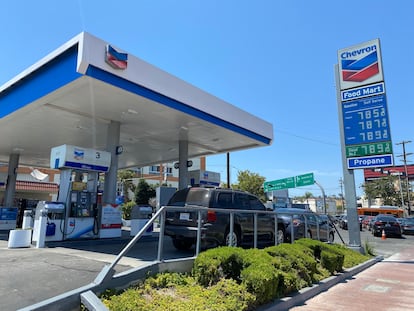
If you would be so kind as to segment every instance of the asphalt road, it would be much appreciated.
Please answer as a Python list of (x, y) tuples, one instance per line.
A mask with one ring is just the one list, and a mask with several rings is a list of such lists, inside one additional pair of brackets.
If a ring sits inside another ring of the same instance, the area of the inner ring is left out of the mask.
[[(363, 248), (366, 244), (371, 247), (376, 255), (381, 255), (386, 258), (394, 254), (407, 247), (414, 246), (414, 235), (405, 235), (401, 238), (392, 237), (388, 237), (384, 240), (380, 237), (374, 237), (370, 231), (364, 229), (360, 231), (361, 245)], [(349, 239), (348, 230), (343, 230), (338, 228), (339, 233), (347, 245), (349, 243)], [(342, 243), (337, 233), (335, 236), (335, 243)]]
[[(49, 244), (47, 248), (38, 249), (34, 247), (8, 249), (7, 244), (7, 235), (3, 232), (0, 236), (0, 310), (5, 311), (18, 309), (82, 286), (91, 283), (105, 265), (111, 263), (119, 252), (130, 241), (129, 232), (124, 232), (123, 238), (111, 240), (102, 240), (68, 241)], [(158, 246), (158, 234), (154, 232), (154, 237), (146, 237), (132, 248), (116, 267), (115, 271), (119, 272), (151, 262), (157, 258)], [(368, 244), (374, 251), (376, 255), (381, 255), (386, 258), (400, 251), (405, 248), (414, 246), (414, 236), (405, 236), (401, 238), (388, 238), (384, 240), (364, 230), (361, 234), (361, 246)], [(172, 244), (169, 237), (164, 238), (163, 259), (169, 259), (194, 256), (194, 249), (186, 252), (176, 250)], [(349, 243), (348, 231), (339, 229), (338, 231), (345, 243)], [(340, 243), (341, 239), (336, 234), (335, 242)]]

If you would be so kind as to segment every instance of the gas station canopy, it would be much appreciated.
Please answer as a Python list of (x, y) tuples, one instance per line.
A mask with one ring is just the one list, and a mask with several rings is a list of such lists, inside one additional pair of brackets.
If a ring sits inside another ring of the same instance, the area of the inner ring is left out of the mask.
[(0, 88), (0, 162), (8, 162), (10, 154), (19, 154), (19, 164), (40, 167), (49, 167), (51, 147), (65, 144), (106, 151), (108, 127), (113, 121), (120, 125), (120, 143), (124, 152), (118, 156), (118, 168), (139, 167), (179, 160), (179, 140), (188, 141), (188, 158), (203, 156), (270, 145), (273, 139), (273, 129), (272, 125), (177, 78), (110, 44), (87, 33), (81, 33), (8, 82)]

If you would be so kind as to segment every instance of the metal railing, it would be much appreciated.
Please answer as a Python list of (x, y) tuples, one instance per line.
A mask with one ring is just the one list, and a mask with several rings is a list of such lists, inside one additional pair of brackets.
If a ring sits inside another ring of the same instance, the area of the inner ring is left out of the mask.
[[(183, 207), (169, 206), (162, 206), (121, 251), (109, 266), (104, 267), (100, 274), (95, 281), (99, 284), (99, 282), (103, 282), (118, 263), (131, 249), (154, 223), (159, 218), (159, 230), (158, 244), (157, 261), (161, 263), (164, 259), (163, 257), (166, 211), (170, 211), (197, 212), (197, 231), (195, 247), (195, 257), (201, 252), (201, 236), (203, 220), (202, 218), (203, 212), (211, 211), (229, 213), (229, 233), (231, 237), (234, 232), (234, 214), (253, 214), (253, 247), (257, 249), (258, 241), (258, 215), (266, 214), (272, 216), (274, 220), (274, 245), (278, 245), (281, 241), (278, 233), (279, 225), (284, 222), (278, 216), (285, 215), (289, 215), (291, 227), (290, 238), (290, 242), (293, 243), (297, 237), (295, 237), (295, 232), (293, 227), (294, 215), (300, 215), (300, 211), (291, 212), (289, 211), (284, 212), (252, 210), (226, 209), (212, 208), (188, 205)], [(304, 210), (304, 223), (305, 237), (308, 237), (309, 228), (308, 220), (306, 216), (309, 212)], [(316, 221), (317, 240), (320, 240), (320, 228), (319, 221)], [(327, 222), (326, 239), (329, 242), (330, 224)], [(283, 223), (283, 232), (285, 233), (286, 226)], [(232, 246), (232, 239), (229, 239), (229, 246)]]

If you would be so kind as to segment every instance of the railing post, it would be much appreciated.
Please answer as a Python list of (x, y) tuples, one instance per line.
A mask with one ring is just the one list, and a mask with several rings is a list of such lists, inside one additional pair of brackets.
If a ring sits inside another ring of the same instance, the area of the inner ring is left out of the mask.
[(198, 256), (200, 251), (201, 243), (201, 219), (202, 213), (201, 215), (201, 210), (198, 210), (198, 214), (197, 229), (196, 247), (196, 256)]
[(278, 241), (278, 220), (277, 213), (275, 213), (274, 218), (275, 226), (274, 224), (275, 240), (275, 245), (277, 246), (279, 244)]
[(254, 248), (257, 248), (257, 219), (258, 215), (257, 212), (254, 212)]
[(304, 215), (305, 225), (305, 237), (308, 238), (308, 230), (307, 217), (308, 216)]
[(232, 239), (234, 231), (234, 214), (232, 210), (230, 213), (230, 226), (229, 233), (230, 235), (229, 246), (233, 246), (233, 241)]
[(315, 215), (317, 228), (317, 240), (320, 241), (320, 228), (319, 219), (317, 215)]
[(159, 217), (160, 229), (159, 236), (158, 251), (157, 260), (160, 261), (162, 260), (164, 240), (165, 224), (165, 220), (166, 212), (164, 207), (161, 212)]

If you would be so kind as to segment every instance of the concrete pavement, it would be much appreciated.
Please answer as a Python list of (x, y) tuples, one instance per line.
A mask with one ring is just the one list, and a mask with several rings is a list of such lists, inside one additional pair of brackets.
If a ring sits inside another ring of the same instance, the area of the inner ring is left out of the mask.
[(348, 311), (352, 310), (377, 311), (401, 311), (414, 310), (414, 247), (411, 246), (379, 262), (365, 270), (346, 280), (336, 285), (295, 307), (290, 310), (295, 311), (310, 310), (327, 311), (335, 310), (340, 311), (344, 310)]

